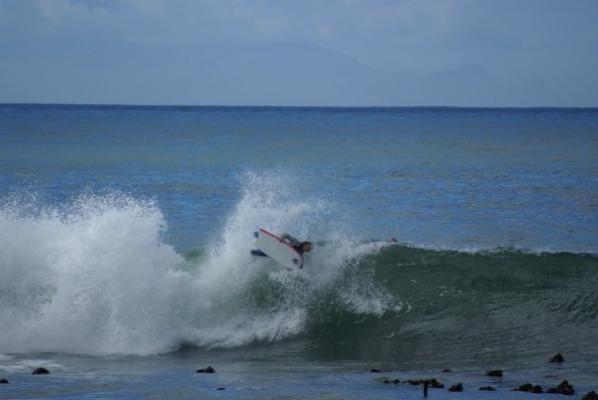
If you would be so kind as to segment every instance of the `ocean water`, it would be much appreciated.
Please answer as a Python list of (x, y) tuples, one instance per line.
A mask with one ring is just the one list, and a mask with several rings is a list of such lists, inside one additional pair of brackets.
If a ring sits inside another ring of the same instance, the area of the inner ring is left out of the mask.
[[(568, 378), (579, 393), (598, 389), (598, 109), (332, 108), (71, 106), (67, 105), (0, 105), (0, 375), (11, 382), (0, 386), (0, 398), (310, 398), (337, 399), (422, 398), (421, 386), (380, 384), (370, 368), (385, 369), (384, 375), (405, 379), (435, 377), (447, 385), (463, 381), (466, 391), (459, 394), (431, 388), (430, 398), (522, 398), (510, 389), (530, 381), (549, 388)], [(250, 256), (257, 227), (308, 239), (315, 243), (302, 271), (285, 271), (270, 260)], [(505, 368), (504, 379), (486, 378), (485, 370)], [(51, 370), (49, 376), (31, 376), (32, 369), (41, 365)], [(557, 351), (566, 357), (562, 366), (546, 362)], [(218, 373), (207, 375), (193, 372), (210, 364)], [(498, 392), (477, 392), (478, 386), (494, 384)]]

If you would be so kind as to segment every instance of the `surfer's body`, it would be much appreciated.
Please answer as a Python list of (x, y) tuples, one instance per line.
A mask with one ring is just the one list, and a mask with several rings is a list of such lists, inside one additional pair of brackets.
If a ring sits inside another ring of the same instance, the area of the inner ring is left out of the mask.
[[(288, 267), (290, 262), (297, 267), (302, 268), (303, 264), (303, 254), (312, 250), (312, 243), (308, 241), (300, 241), (288, 233), (285, 233), (278, 237), (262, 229), (255, 233), (257, 240), (256, 245), (257, 249), (251, 250), (251, 254), (256, 256), (273, 258), (283, 265)], [(260, 239), (260, 235), (264, 235), (264, 239)], [(285, 253), (290, 251), (290, 255)], [(261, 247), (260, 246), (260, 242), (262, 242)]]
[(312, 243), (308, 241), (300, 241), (291, 235), (287, 233), (285, 233), (281, 235), (281, 239), (285, 242), (292, 246), (298, 253), (302, 255), (307, 252), (311, 251), (312, 245)]

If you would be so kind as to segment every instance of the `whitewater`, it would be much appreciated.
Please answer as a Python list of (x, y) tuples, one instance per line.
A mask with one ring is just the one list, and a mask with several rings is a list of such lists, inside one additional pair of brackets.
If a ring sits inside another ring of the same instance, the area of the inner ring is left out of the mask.
[[(355, 243), (339, 236), (332, 238), (310, 259), (309, 273), (288, 272), (269, 262), (250, 256), (254, 240), (252, 232), (259, 226), (267, 226), (280, 232), (291, 231), (309, 237), (309, 220), (313, 227), (326, 206), (321, 202), (289, 202), (288, 193), (265, 190), (265, 185), (274, 185), (275, 179), (248, 175), (248, 189), (222, 229), (222, 234), (199, 253), (186, 258), (163, 240), (167, 235), (167, 222), (154, 201), (138, 200), (122, 193), (113, 193), (102, 196), (84, 194), (60, 208), (40, 208), (16, 198), (6, 200), (0, 210), (1, 272), (3, 277), (0, 318), (6, 328), (0, 336), (0, 352), (61, 352), (77, 354), (152, 354), (176, 350), (183, 343), (205, 346), (238, 346), (261, 340), (272, 341), (286, 338), (303, 332), (308, 304), (316, 293), (333, 282), (346, 264), (382, 247), (384, 243)], [(372, 282), (363, 282), (341, 295), (347, 309), (379, 315), (397, 305), (388, 304), (387, 295)], [(265, 284), (271, 286), (263, 296), (278, 297), (272, 305), (261, 304), (272, 300), (259, 298)]]

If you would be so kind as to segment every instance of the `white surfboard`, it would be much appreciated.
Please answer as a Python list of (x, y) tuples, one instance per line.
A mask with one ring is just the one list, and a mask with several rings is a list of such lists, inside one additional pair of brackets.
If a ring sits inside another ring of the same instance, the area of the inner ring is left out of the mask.
[(285, 267), (294, 269), (297, 268), (302, 268), (303, 264), (303, 256), (290, 245), (277, 236), (265, 230), (260, 228), (258, 232), (258, 236), (255, 247)]

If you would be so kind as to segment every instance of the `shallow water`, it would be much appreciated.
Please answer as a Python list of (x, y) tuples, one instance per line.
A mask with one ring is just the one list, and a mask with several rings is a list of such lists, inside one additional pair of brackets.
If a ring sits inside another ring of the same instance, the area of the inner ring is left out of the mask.
[[(408, 384), (406, 380), (435, 377), (447, 387), (459, 382), (464, 384), (464, 392), (451, 394), (447, 389), (429, 389), (428, 399), (518, 399), (530, 397), (540, 399), (553, 399), (561, 397), (553, 394), (526, 394), (510, 390), (526, 382), (542, 385), (544, 389), (555, 386), (563, 380), (575, 376), (576, 399), (595, 387), (595, 374), (563, 365), (552, 365), (539, 368), (516, 368), (508, 370), (503, 378), (488, 378), (482, 368), (464, 368), (445, 373), (435, 370), (396, 370), (371, 374), (364, 364), (344, 361), (316, 362), (294, 356), (270, 357), (255, 351), (207, 352), (197, 350), (160, 356), (130, 357), (91, 357), (58, 355), (45, 355), (32, 358), (19, 357), (11, 360), (11, 384), (0, 386), (0, 392), (6, 399), (57, 398), (84, 398), (89, 399), (112, 398), (166, 398), (297, 399), (422, 399), (423, 387)], [(30, 367), (42, 364), (51, 365), (51, 375), (30, 375)], [(193, 371), (208, 365), (217, 365), (215, 374), (198, 374)], [(398, 384), (385, 384), (378, 381), (383, 376), (402, 381)], [(477, 388), (489, 385), (496, 387), (496, 392), (482, 392)], [(5, 359), (1, 365), (5, 368), (8, 363)]]

